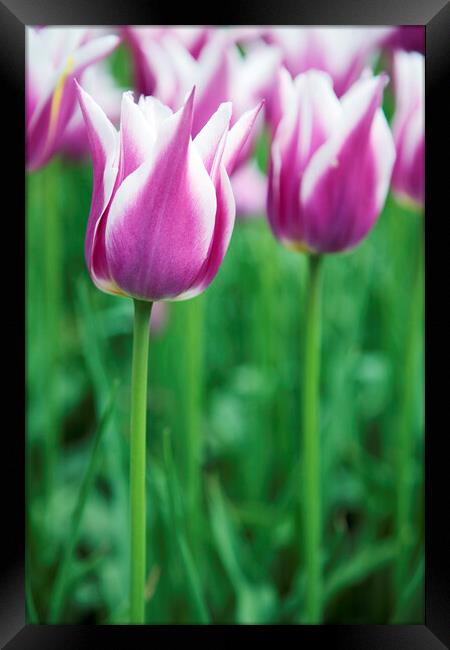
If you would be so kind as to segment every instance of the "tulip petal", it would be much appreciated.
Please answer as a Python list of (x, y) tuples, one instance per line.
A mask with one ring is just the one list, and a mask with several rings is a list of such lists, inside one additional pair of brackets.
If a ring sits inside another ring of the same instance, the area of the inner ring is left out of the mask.
[(232, 112), (231, 103), (227, 102), (220, 105), (219, 107), (206, 124), (194, 139), (194, 144), (198, 151), (202, 159), (206, 169), (210, 175), (219, 146), (225, 132), (227, 132)]
[(177, 300), (183, 300), (197, 296), (207, 288), (216, 275), (224, 258), (230, 242), (234, 225), (235, 217), (235, 203), (231, 186), (230, 181), (223, 164), (220, 164), (216, 176), (215, 186), (217, 201), (217, 209), (215, 219), (215, 224), (210, 249), (206, 259), (195, 280), (188, 291), (178, 296)]
[(259, 113), (265, 101), (261, 101), (256, 107), (245, 112), (233, 126), (228, 134), (224, 154), (223, 153), (224, 164), (228, 175), (231, 175), (236, 165), (240, 153), (250, 135), (252, 128)]
[(151, 153), (157, 134), (156, 130), (151, 128), (151, 126), (140, 107), (134, 102), (132, 91), (124, 92), (122, 96), (120, 138), (121, 143), (120, 164), (120, 182), (141, 165)]
[(76, 83), (77, 87), (80, 106), (84, 118), (93, 160), (93, 187), (91, 205), (85, 241), (85, 258), (93, 280), (101, 289), (106, 290), (110, 282), (110, 277), (102, 237), (102, 229), (98, 230), (100, 223), (110, 201), (118, 172), (117, 164), (118, 142), (118, 135), (115, 129), (95, 100)]
[(192, 120), (193, 92), (182, 109), (164, 121), (150, 159), (125, 179), (118, 189), (113, 199), (106, 228), (106, 250), (111, 274), (118, 286), (126, 293), (136, 298), (152, 301), (173, 298), (187, 290), (195, 280), (208, 254), (213, 233), (217, 201), (212, 182), (190, 138)]

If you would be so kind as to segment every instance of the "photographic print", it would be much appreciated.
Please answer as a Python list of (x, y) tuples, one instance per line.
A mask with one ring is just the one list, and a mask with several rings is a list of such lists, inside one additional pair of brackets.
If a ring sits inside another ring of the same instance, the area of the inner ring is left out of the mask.
[(212, 624), (424, 623), (424, 113), (425, 27), (187, 26), (26, 27), (26, 273), (27, 351), (26, 616), (29, 623), (156, 624)]

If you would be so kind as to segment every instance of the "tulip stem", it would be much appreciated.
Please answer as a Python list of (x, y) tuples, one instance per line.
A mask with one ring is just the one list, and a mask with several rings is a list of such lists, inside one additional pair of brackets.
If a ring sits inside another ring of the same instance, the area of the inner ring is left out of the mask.
[(422, 333), (423, 277), (423, 237), (421, 231), (419, 248), (411, 293), (409, 317), (407, 323), (407, 327), (402, 378), (403, 382), (401, 389), (397, 435), (397, 445), (396, 530), (398, 546), (398, 559), (395, 573), (396, 607), (401, 600), (408, 573), (411, 551), (411, 520), (412, 490), (413, 480), (411, 474), (413, 462), (414, 429), (413, 416), (415, 406), (414, 402), (417, 387), (418, 355)]
[(131, 535), (130, 590), (130, 624), (144, 624), (145, 612), (146, 549), (146, 496), (145, 487), (146, 465), (146, 425), (149, 325), (152, 303), (138, 300), (134, 300), (134, 325), (132, 367), (130, 455), (130, 487)]
[(305, 352), (303, 374), (303, 482), (301, 488), (303, 499), (303, 518), (304, 554), (306, 577), (306, 610), (307, 624), (321, 623), (322, 615), (321, 537), (321, 496), (319, 418), (320, 351), (320, 320), (321, 258), (316, 255), (308, 255), (308, 275), (306, 288), (305, 333)]

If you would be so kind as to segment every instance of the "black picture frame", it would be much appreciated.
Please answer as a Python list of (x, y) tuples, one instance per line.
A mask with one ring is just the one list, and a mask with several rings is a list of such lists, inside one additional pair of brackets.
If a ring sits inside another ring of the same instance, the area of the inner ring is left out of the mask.
[[(3, 166), (3, 242), (11, 255), (12, 263), (7, 263), (4, 251), (3, 297), (8, 309), (2, 320), (4, 335), (0, 341), (15, 341), (17, 345), (7, 344), (8, 359), (4, 372), (8, 378), (7, 387), (2, 392), (4, 413), (13, 413), (10, 424), (4, 424), (1, 441), (3, 449), (2, 479), (5, 483), (2, 494), (2, 571), (0, 585), (0, 643), (7, 648), (53, 648), (110, 647), (111, 641), (122, 648), (146, 641), (161, 630), (170, 639), (186, 633), (177, 626), (63, 626), (25, 625), (24, 568), (24, 494), (24, 421), (19, 414), (25, 413), (24, 368), (24, 263), (24, 150), (25, 25), (48, 24), (118, 25), (126, 24), (280, 24), (325, 25), (426, 25), (426, 406), (425, 466), (426, 486), (426, 522), (425, 625), (390, 625), (291, 626), (287, 631), (295, 636), (300, 644), (323, 642), (348, 649), (437, 649), (450, 646), (450, 536), (448, 529), (449, 496), (446, 445), (447, 433), (445, 403), (436, 397), (436, 369), (442, 348), (438, 337), (445, 332), (442, 316), (442, 294), (438, 288), (440, 281), (446, 278), (444, 267), (446, 255), (439, 252), (439, 242), (448, 239), (430, 234), (448, 223), (448, 138), (450, 47), (450, 4), (444, 0), (342, 0), (333, 4), (324, 0), (285, 2), (242, 2), (234, 13), (229, 1), (220, 7), (215, 17), (198, 11), (189, 3), (169, 17), (157, 5), (143, 0), (119, 2), (77, 0), (0, 0), (0, 63), (3, 154), (0, 158)], [(273, 627), (262, 630), (260, 626), (229, 626), (224, 634), (241, 633), (243, 640), (273, 633)], [(206, 628), (195, 628), (194, 633), (203, 634)], [(275, 635), (282, 631), (275, 626)]]

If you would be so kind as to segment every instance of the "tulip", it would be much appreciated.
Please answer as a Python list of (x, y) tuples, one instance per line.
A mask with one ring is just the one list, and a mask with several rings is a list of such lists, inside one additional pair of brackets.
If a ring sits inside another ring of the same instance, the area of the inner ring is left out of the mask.
[(267, 176), (263, 174), (254, 160), (252, 160), (239, 168), (232, 176), (231, 183), (236, 203), (236, 212), (238, 217), (245, 217), (260, 216), (265, 213), (267, 189)]
[(185, 299), (200, 294), (215, 277), (229, 244), (235, 218), (235, 205), (228, 174), (232, 171), (261, 106), (245, 113), (230, 130), (231, 104), (220, 105), (195, 138), (191, 139), (194, 104), (194, 90), (176, 113), (153, 97), (141, 97), (136, 105), (130, 92), (123, 94), (119, 134), (94, 99), (78, 85), (80, 104), (86, 124), (93, 160), (93, 191), (85, 245), (86, 260), (92, 280), (101, 290), (114, 294), (130, 296), (134, 299), (135, 312), (132, 368), (130, 470), (131, 523), (130, 614), (132, 623), (144, 623), (144, 591), (146, 575), (145, 480), (147, 376), (150, 313), (153, 301)]
[(204, 46), (209, 39), (213, 29), (206, 27), (151, 27), (129, 26), (122, 29), (123, 35), (130, 47), (133, 58), (135, 83), (137, 91), (145, 95), (155, 94), (157, 79), (152, 71), (152, 57), (155, 50), (152, 45), (156, 43), (156, 52), (158, 52), (157, 44), (168, 34), (182, 44), (194, 58), (198, 58)]
[(380, 107), (386, 75), (361, 79), (339, 100), (333, 88), (331, 77), (322, 72), (312, 71), (299, 75), (294, 81), (284, 69), (277, 85), (279, 94), (274, 101), (280, 116), (272, 144), (269, 170), (268, 211), (270, 225), (275, 236), (288, 248), (309, 252), (305, 310), (302, 400), (302, 454), (303, 462), (301, 511), (303, 515), (303, 551), (306, 569), (306, 623), (321, 623), (323, 612), (321, 489), (319, 419), (320, 341), (321, 254), (347, 250), (359, 243), (373, 227), (383, 206), (389, 185), (395, 154), (392, 136)]
[(65, 129), (76, 107), (76, 93), (72, 79), (79, 78), (86, 68), (109, 54), (118, 44), (120, 40), (116, 35), (96, 37), (87, 29), (46, 27), (41, 29), (27, 28), (26, 87), (26, 156), (28, 169), (33, 170), (45, 165), (60, 147)]
[(383, 40), (389, 32), (389, 28), (350, 28), (338, 27), (334, 28), (294, 27), (270, 27), (259, 31), (267, 42), (275, 45), (280, 49), (284, 66), (294, 76), (315, 69), (328, 73), (332, 79), (334, 91), (340, 98), (359, 77), (365, 68), (371, 64)]
[[(145, 87), (156, 97), (175, 110), (179, 107), (190, 88), (195, 85), (197, 90), (192, 132), (194, 136), (203, 128), (210, 116), (222, 102), (231, 101), (233, 108), (231, 121), (233, 125), (242, 114), (267, 96), (271, 90), (273, 77), (279, 64), (279, 54), (277, 50), (262, 43), (256, 44), (249, 49), (246, 57), (242, 57), (225, 32), (220, 31), (210, 37), (197, 59), (190, 53), (188, 48), (169, 32), (162, 35), (157, 39), (148, 39), (141, 43), (139, 64), (140, 68), (139, 78), (152, 79)], [(250, 154), (251, 147), (249, 142), (239, 162), (243, 161)]]
[(270, 225), (275, 236), (289, 248), (310, 250), (317, 253), (336, 252), (352, 248), (366, 236), (374, 225), (381, 211), (386, 197), (395, 156), (393, 141), (388, 125), (380, 106), (386, 79), (385, 75), (360, 80), (339, 100), (333, 90), (331, 80), (323, 73), (311, 71), (298, 76), (293, 82), (285, 72), (285, 93), (279, 100), (282, 107), (282, 117), (275, 134), (271, 150), (268, 199), (267, 207)]
[(394, 55), (393, 65), (394, 71), (394, 85), (396, 101), (396, 108), (393, 123), (393, 132), (397, 155), (393, 173), (392, 183), (393, 189), (397, 196), (403, 200), (415, 203), (423, 209), (424, 202), (425, 182), (424, 157), (425, 150), (424, 135), (424, 56), (415, 52), (408, 53), (398, 50)]
[(93, 157), (94, 177), (93, 196), (87, 230), (85, 250), (87, 264), (94, 283), (104, 291), (148, 301), (182, 299), (195, 296), (207, 287), (217, 273), (229, 243), (234, 222), (235, 206), (228, 177), (249, 134), (261, 106), (248, 112), (229, 130), (231, 107), (230, 103), (221, 105), (192, 142), (191, 137), (193, 110), (193, 92), (180, 111), (175, 113), (155, 99), (142, 97), (136, 105), (130, 93), (124, 93), (122, 102), (120, 135), (114, 128), (96, 102), (80, 86), (79, 98), (87, 128)]

